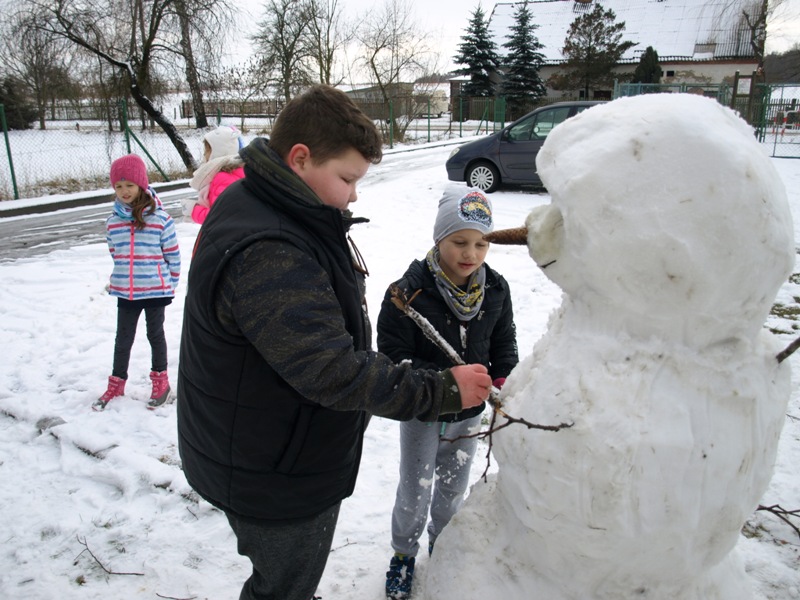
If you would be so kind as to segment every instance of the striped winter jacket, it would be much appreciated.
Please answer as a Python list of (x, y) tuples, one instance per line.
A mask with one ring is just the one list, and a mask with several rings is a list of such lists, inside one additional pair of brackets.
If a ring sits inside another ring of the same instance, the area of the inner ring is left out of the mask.
[(145, 210), (144, 219), (147, 225), (142, 229), (135, 229), (131, 208), (117, 198), (115, 202), (113, 212), (106, 222), (106, 238), (114, 266), (110, 281), (109, 294), (128, 300), (138, 300), (163, 297), (174, 297), (180, 275), (181, 257), (173, 219), (163, 208), (154, 191), (149, 189), (150, 194), (156, 199), (156, 211), (149, 215)]

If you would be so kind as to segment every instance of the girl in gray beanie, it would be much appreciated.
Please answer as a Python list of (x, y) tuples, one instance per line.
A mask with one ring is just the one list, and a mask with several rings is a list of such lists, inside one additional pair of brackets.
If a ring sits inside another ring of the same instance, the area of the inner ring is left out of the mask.
[[(433, 233), (434, 245), (424, 259), (413, 261), (401, 279), (395, 282), (408, 298), (415, 296), (411, 305), (429, 320), (438, 333), (469, 363), (481, 363), (487, 367), (495, 385), (499, 388), (518, 361), (518, 354), (510, 293), (506, 279), (483, 263), (490, 245), (482, 237), (493, 230), (492, 205), (482, 191), (451, 183), (445, 190), (440, 201)], [(481, 413), (486, 408), (482, 405), (454, 415), (444, 416), (434, 423), (415, 420), (399, 423), (401, 445), (400, 476), (392, 518), (392, 555), (386, 581), (386, 597), (396, 600), (409, 599), (412, 589), (415, 559), (420, 546), (418, 541), (427, 524), (429, 554), (433, 549), (435, 540), (460, 506), (469, 482), (470, 467), (477, 447), (477, 438), (463, 438), (480, 428)], [(378, 319), (378, 349), (397, 362), (410, 361), (413, 368), (444, 369), (452, 365), (443, 352), (423, 335), (422, 331), (391, 302), (391, 291), (387, 291)]]

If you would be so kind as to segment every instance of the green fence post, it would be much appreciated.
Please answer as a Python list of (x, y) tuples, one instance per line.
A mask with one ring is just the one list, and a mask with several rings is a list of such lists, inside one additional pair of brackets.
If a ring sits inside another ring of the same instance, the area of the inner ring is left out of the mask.
[(431, 99), (429, 95), (427, 103), (427, 142), (430, 143), (431, 141)]
[(5, 142), (9, 167), (11, 176), (14, 199), (19, 199), (19, 193), (16, 180), (8, 133), (7, 121), (6, 121), (4, 105), (0, 103), (0, 126), (2, 126)]
[(217, 107), (217, 125), (219, 126), (221, 123), (222, 116), (222, 112), (220, 107)]
[(393, 147), (393, 104), (392, 100), (389, 100), (389, 148), (392, 149)]
[(150, 160), (164, 178), (169, 183), (170, 179), (160, 166), (150, 154), (142, 143), (129, 127), (127, 116), (127, 105), (125, 99), (121, 99), (120, 102), (123, 124), (123, 131), (127, 150), (127, 154), (132, 154), (130, 138), (132, 137), (144, 153)]
[(150, 160), (162, 176), (164, 177), (165, 181), (169, 182), (170, 180), (168, 176), (162, 169), (135, 134), (129, 129), (126, 129), (129, 135), (133, 138), (144, 153)]
[(506, 100), (504, 96), (499, 96), (495, 101), (495, 121), (500, 123), (501, 130), (505, 125), (506, 113)]
[(487, 103), (484, 109), (483, 114), (480, 121), (477, 129), (475, 135), (478, 135), (485, 119), (487, 123), (486, 133), (489, 133), (488, 121), (488, 117), (489, 107)]
[(464, 120), (463, 109), (463, 95), (459, 95), (459, 137), (463, 137), (463, 124)]

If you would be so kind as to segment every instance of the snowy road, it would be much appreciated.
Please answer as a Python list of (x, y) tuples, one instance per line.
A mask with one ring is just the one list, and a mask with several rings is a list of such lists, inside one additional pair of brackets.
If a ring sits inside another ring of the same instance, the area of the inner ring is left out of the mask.
[[(0, 262), (7, 262), (21, 258), (39, 256), (55, 250), (69, 248), (76, 245), (104, 241), (104, 222), (110, 213), (111, 200), (106, 203), (20, 217), (0, 218)], [(442, 178), (446, 177), (444, 163), (452, 146), (467, 140), (418, 149), (388, 150), (380, 164), (371, 168), (368, 178), (360, 189), (367, 190), (372, 186), (396, 180), (400, 182), (408, 174), (430, 166), (433, 162), (441, 162)], [(168, 212), (175, 218), (181, 215), (180, 199), (197, 194), (193, 189), (185, 188), (158, 193)]]
[[(55, 250), (69, 248), (75, 245), (105, 241), (104, 222), (110, 213), (112, 204), (110, 200), (108, 203), (20, 217), (0, 218), (0, 263), (20, 258), (39, 256)], [(187, 190), (166, 192), (160, 196), (168, 212), (174, 217), (181, 215), (180, 198), (195, 194), (193, 190)]]

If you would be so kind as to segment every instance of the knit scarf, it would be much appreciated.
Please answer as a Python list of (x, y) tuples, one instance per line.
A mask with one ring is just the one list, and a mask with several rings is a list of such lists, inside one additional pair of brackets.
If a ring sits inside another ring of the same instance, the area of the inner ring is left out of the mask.
[(452, 282), (440, 267), (439, 262), (440, 255), (438, 248), (434, 246), (428, 253), (426, 257), (427, 265), (433, 276), (437, 287), (445, 302), (460, 321), (469, 321), (479, 314), (484, 298), (485, 280), (486, 280), (485, 265), (483, 265), (472, 274), (463, 289)]

